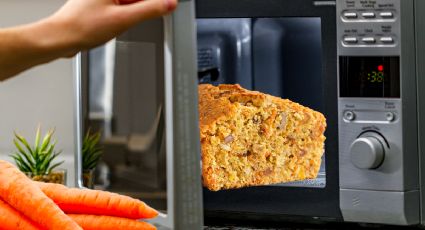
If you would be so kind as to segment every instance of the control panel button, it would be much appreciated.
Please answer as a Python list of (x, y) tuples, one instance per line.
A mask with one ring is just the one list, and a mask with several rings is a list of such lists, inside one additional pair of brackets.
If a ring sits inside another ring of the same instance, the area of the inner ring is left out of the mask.
[(350, 147), (350, 153), (351, 161), (353, 165), (360, 169), (374, 169), (380, 166), (384, 159), (385, 152), (383, 138), (378, 135), (374, 133), (369, 133), (364, 134), (353, 142)]
[(344, 37), (344, 41), (345, 43), (354, 44), (358, 42), (358, 39), (355, 37)]
[(394, 113), (392, 112), (388, 112), (387, 111), (386, 116), (387, 121), (391, 121), (390, 122), (395, 120), (396, 117)]
[(376, 42), (376, 39), (373, 37), (364, 37), (363, 39), (362, 37), (362, 42), (370, 44), (372, 44)]
[(356, 19), (358, 16), (356, 12), (346, 12), (342, 15), (346, 18), (349, 19)]
[(380, 15), (380, 17), (385, 18), (394, 18), (394, 14), (391, 12), (382, 12), (378, 15)]
[(351, 121), (355, 119), (355, 113), (352, 111), (348, 111), (344, 112), (344, 115), (343, 115), (346, 120)]
[(364, 12), (360, 15), (362, 15), (362, 17), (367, 18), (375, 18), (376, 16), (374, 12)]
[(390, 44), (394, 43), (394, 39), (391, 37), (381, 37), (380, 40), (382, 43)]

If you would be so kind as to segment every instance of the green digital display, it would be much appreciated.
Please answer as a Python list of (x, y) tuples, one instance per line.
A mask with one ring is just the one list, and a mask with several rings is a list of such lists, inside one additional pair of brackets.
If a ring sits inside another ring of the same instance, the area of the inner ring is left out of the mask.
[(394, 57), (378, 56), (375, 57), (371, 56), (344, 56), (339, 59), (340, 69), (340, 97), (360, 97), (383, 98), (400, 98), (400, 66), (399, 57), (393, 56)]
[(383, 66), (381, 65), (379, 66), (378, 66), (377, 70), (371, 71), (367, 73), (367, 81), (371, 83), (383, 83), (385, 80), (385, 75), (383, 71)]

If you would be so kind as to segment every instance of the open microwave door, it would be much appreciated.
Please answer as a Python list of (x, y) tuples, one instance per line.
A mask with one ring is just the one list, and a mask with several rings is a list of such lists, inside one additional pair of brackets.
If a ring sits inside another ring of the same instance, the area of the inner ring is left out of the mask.
[[(76, 65), (77, 73), (75, 92), (77, 96), (77, 124), (81, 124), (76, 131), (78, 138), (76, 145), (81, 149), (82, 139), (88, 130), (101, 132), (104, 154), (94, 173), (95, 177), (95, 188), (114, 192), (140, 199), (161, 212), (157, 218), (148, 221), (161, 229), (202, 229), (203, 222), (202, 194), (200, 172), (200, 155), (197, 102), (196, 40), (195, 30), (194, 1), (180, 1), (178, 8), (172, 15), (144, 22), (136, 26), (105, 45), (80, 55)], [(77, 184), (83, 186), (82, 154), (80, 150), (77, 155)]]

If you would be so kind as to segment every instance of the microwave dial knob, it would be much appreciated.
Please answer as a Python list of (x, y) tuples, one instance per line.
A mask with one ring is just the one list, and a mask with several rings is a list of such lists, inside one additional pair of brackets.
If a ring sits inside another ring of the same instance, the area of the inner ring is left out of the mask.
[(365, 134), (356, 139), (351, 145), (350, 149), (351, 159), (352, 164), (361, 169), (374, 169), (380, 166), (384, 159), (385, 154), (384, 141), (380, 135), (373, 133), (369, 134)]

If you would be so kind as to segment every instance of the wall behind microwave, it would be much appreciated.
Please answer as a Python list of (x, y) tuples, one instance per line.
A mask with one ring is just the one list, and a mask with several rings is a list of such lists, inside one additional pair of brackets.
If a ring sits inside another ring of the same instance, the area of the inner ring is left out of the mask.
[[(38, 123), (42, 125), (42, 131), (52, 128), (56, 128), (55, 138), (58, 141), (57, 148), (64, 150), (58, 160), (65, 160), (65, 162), (61, 167), (67, 169), (67, 181), (68, 185), (73, 186), (75, 177), (74, 154), (74, 118), (73, 73), (73, 59), (64, 59), (41, 66), (37, 67), (25, 72), (14, 78), (0, 83), (0, 159), (12, 160), (7, 156), (14, 150), (12, 141), (14, 130), (29, 138), (32, 144)], [(3, 28), (35, 21), (51, 14), (67, 1), (65, 0), (0, 0), (0, 27)]]

